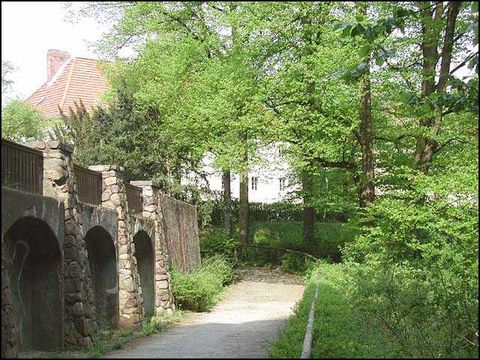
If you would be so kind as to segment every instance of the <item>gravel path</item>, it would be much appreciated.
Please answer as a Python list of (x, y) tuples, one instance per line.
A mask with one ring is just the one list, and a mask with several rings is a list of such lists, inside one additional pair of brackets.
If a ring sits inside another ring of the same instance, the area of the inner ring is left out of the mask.
[(302, 297), (304, 288), (302, 280), (297, 276), (274, 270), (250, 267), (241, 271), (242, 280), (228, 288), (222, 301), (215, 306), (210, 313), (191, 313), (180, 323), (173, 326), (160, 334), (135, 340), (126, 345), (124, 349), (109, 353), (105, 358), (266, 358), (269, 346), (286, 324), (286, 319), (291, 315), (293, 307)]

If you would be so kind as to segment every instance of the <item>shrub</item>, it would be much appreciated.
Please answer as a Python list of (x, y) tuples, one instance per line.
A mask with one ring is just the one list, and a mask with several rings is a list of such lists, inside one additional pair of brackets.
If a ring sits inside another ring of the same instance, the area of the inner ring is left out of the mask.
[(238, 243), (238, 241), (228, 237), (224, 229), (222, 228), (207, 228), (200, 231), (200, 249), (202, 258), (207, 258), (211, 257), (215, 255), (222, 255), (227, 258), (231, 257), (235, 248)]
[(224, 285), (228, 284), (233, 279), (233, 267), (230, 261), (219, 255), (205, 260), (199, 269), (190, 273), (182, 273), (173, 269), (172, 274), (172, 284), (173, 294), (178, 304), (179, 308), (195, 311), (208, 311), (219, 299), (223, 289)]
[(280, 267), (283, 271), (293, 273), (298, 273), (303, 274), (307, 269), (310, 263), (314, 262), (303, 255), (289, 252), (286, 252), (282, 257)]
[[(249, 216), (251, 221), (258, 221), (262, 222), (267, 221), (302, 221), (303, 217), (303, 205), (298, 203), (294, 203), (287, 201), (280, 201), (273, 203), (257, 203), (253, 202), (249, 203)], [(328, 212), (318, 216), (318, 220), (329, 222), (345, 221), (352, 216), (352, 212), (345, 209), (344, 211), (332, 212)], [(210, 212), (211, 225), (218, 226), (223, 223), (223, 213), (224, 205), (222, 201), (215, 201), (212, 207), (208, 209)], [(231, 219), (234, 224), (238, 223), (238, 217), (239, 201), (236, 199), (232, 199), (231, 206)]]
[(45, 137), (44, 130), (50, 125), (54, 123), (54, 120), (49, 120), (40, 112), (24, 101), (17, 100), (13, 100), (2, 109), (2, 137), (16, 142), (21, 142), (31, 140), (43, 140)]
[(371, 323), (353, 306), (346, 290), (349, 285), (348, 278), (344, 271), (344, 266), (340, 264), (331, 264), (321, 263), (315, 270), (307, 281), (307, 287), (303, 297), (283, 333), (273, 344), (270, 353), (270, 357), (285, 358), (300, 358), (310, 308), (317, 283), (319, 288), (317, 300), (315, 304), (315, 314), (313, 331), (312, 358), (347, 358), (370, 357), (387, 357), (401, 355), (392, 340), (382, 332), (380, 324), (375, 322)]
[(269, 222), (255, 222), (251, 224), (250, 236), (254, 243), (287, 248), (306, 252), (321, 258), (332, 260), (337, 262), (341, 260), (341, 249), (344, 245), (353, 241), (356, 232), (347, 224), (338, 222), (334, 223), (315, 223), (315, 240), (313, 246), (308, 246), (303, 243), (302, 221), (271, 221)]

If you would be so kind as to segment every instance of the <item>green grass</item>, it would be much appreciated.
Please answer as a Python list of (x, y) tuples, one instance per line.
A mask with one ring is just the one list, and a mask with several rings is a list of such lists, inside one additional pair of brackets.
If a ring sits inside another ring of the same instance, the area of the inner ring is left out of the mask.
[[(355, 233), (347, 224), (338, 222), (320, 223), (315, 223), (315, 240), (313, 248), (307, 248), (303, 243), (303, 226), (301, 221), (271, 220), (273, 221), (255, 221), (250, 224), (249, 234), (252, 243), (273, 247), (281, 247), (304, 251), (321, 258), (337, 261), (341, 260), (340, 247), (349, 242), (353, 241)], [(232, 254), (233, 249), (238, 242), (238, 227), (234, 227), (232, 238), (228, 239), (222, 227), (209, 227), (200, 231), (200, 244), (202, 257), (207, 257), (217, 254), (222, 254), (228, 256)], [(256, 252), (252, 251), (252, 256), (258, 265), (267, 266), (275, 258), (275, 254), (264, 250)]]
[(290, 318), (287, 325), (279, 339), (274, 342), (270, 350), (270, 357), (275, 358), (299, 358), (302, 352), (303, 342), (307, 321), (315, 289), (316, 282), (312, 281), (308, 281), (304, 293), (302, 300), (297, 304), (294, 310), (294, 314)]
[(270, 351), (270, 356), (276, 358), (298, 358), (301, 354), (308, 315), (313, 296), (315, 285), (319, 282), (319, 292), (315, 307), (315, 317), (311, 358), (347, 358), (370, 357), (384, 357), (401, 356), (401, 352), (386, 334), (381, 331), (381, 324), (373, 323), (371, 319), (367, 319), (353, 308), (345, 295), (345, 279), (341, 264), (320, 264), (319, 269), (319, 280), (313, 276), (309, 282), (304, 295), (294, 314), (289, 320), (288, 324), (280, 338), (274, 342)]

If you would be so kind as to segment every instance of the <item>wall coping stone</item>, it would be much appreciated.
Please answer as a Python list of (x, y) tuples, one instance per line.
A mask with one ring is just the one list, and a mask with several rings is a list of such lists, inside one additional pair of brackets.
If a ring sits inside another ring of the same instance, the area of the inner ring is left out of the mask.
[(157, 188), (160, 188), (160, 185), (156, 182), (152, 180), (138, 180), (134, 181), (130, 181), (130, 185), (131, 184), (138, 187), (145, 187), (149, 186)]
[(71, 154), (74, 150), (74, 146), (70, 144), (61, 142), (57, 140), (47, 141), (41, 141), (35, 140), (37, 141), (29, 141), (24, 144), (25, 146), (36, 149), (44, 150), (48, 148), (49, 149), (59, 149)]
[(120, 172), (124, 172), (125, 168), (121, 166), (117, 165), (90, 165), (92, 166), (88, 166), (88, 169), (99, 172), (104, 172), (113, 170), (114, 171)]

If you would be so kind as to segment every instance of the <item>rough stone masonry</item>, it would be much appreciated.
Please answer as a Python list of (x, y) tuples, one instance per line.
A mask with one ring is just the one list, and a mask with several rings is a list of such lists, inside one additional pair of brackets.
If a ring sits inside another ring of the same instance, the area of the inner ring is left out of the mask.
[[(142, 208), (140, 212), (134, 212), (128, 200), (123, 174), (124, 169), (115, 165), (90, 165), (89, 170), (102, 174), (101, 204), (88, 204), (79, 199), (79, 175), (72, 159), (73, 147), (56, 141), (28, 143), (29, 147), (41, 151), (44, 160), (43, 175), (43, 195), (37, 195), (2, 187), (2, 357), (16, 357), (20, 350), (30, 348), (46, 349), (67, 346), (88, 346), (97, 340), (100, 331), (120, 327), (139, 327), (147, 314), (160, 316), (175, 310), (171, 287), (169, 268), (174, 266), (181, 271), (190, 271), (200, 266), (200, 257), (196, 207), (166, 196), (153, 181), (132, 181), (131, 184), (141, 189)], [(64, 310), (44, 326), (61, 327), (60, 333), (47, 341), (40, 335), (56, 329), (41, 328), (34, 320), (36, 310), (42, 313), (46, 299)], [(49, 264), (55, 258), (59, 265), (47, 271), (38, 271), (41, 258)], [(63, 225), (61, 232), (51, 228), (53, 212), (57, 222)], [(34, 283), (56, 284), (58, 279), (59, 285), (37, 290)], [(33, 223), (40, 229), (33, 234), (18, 229), (27, 228)], [(49, 212), (44, 210), (50, 203), (63, 205)], [(20, 252), (23, 244), (38, 250)], [(4, 203), (4, 195), (13, 200)]]

